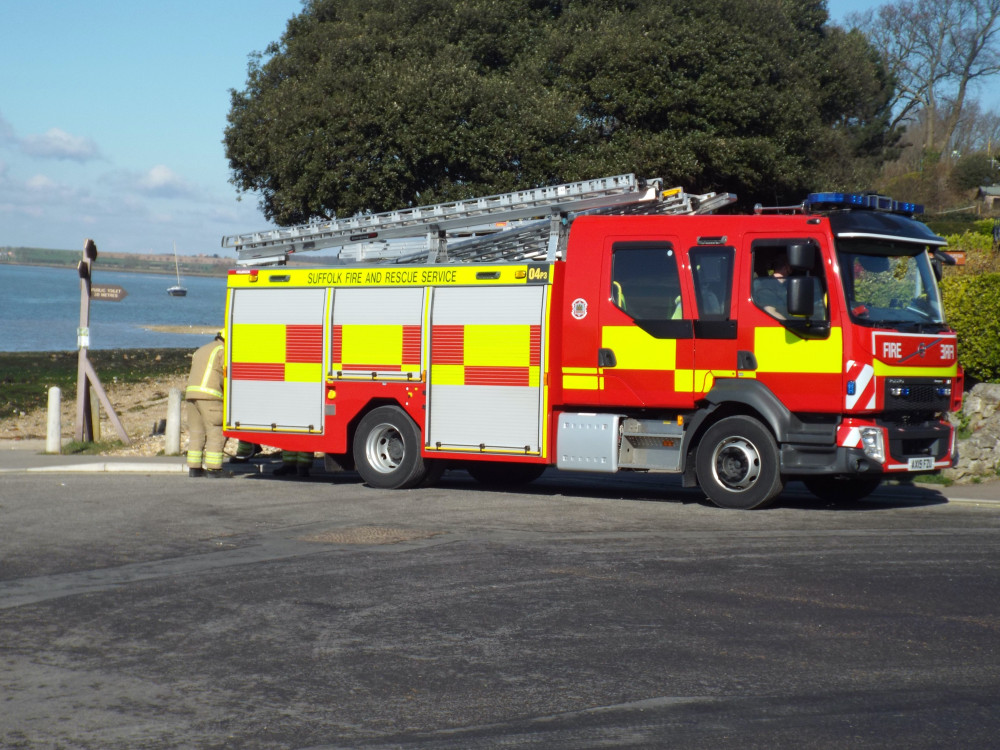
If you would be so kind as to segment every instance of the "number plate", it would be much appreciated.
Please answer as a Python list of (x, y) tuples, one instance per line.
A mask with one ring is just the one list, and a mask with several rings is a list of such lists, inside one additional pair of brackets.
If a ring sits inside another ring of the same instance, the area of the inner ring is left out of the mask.
[(934, 459), (931, 457), (919, 457), (915, 458), (909, 458), (908, 465), (909, 470), (913, 471), (932, 470), (934, 467)]

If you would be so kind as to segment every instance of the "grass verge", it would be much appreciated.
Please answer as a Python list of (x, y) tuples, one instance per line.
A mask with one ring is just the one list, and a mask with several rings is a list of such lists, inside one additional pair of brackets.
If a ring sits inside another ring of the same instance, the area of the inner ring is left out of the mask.
[[(75, 398), (78, 368), (78, 351), (65, 352), (0, 352), (0, 419), (47, 406), (49, 387), (57, 386), (62, 390), (64, 398)], [(88, 351), (88, 357), (104, 387), (114, 382), (138, 382), (148, 378), (171, 376), (189, 371), (193, 349), (120, 349)]]
[(101, 455), (111, 450), (123, 447), (123, 443), (119, 440), (90, 442), (73, 440), (62, 446), (60, 453), (64, 455)]

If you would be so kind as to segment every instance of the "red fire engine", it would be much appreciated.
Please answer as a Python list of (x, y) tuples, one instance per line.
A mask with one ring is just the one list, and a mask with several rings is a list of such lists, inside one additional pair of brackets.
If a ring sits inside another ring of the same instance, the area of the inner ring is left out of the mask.
[[(720, 507), (750, 509), (770, 504), (789, 480), (800, 480), (820, 498), (861, 498), (882, 481), (953, 466), (956, 438), (945, 413), (961, 406), (962, 384), (954, 334), (945, 321), (937, 284), (945, 241), (912, 217), (921, 207), (869, 195), (814, 194), (798, 206), (724, 216), (713, 212), (735, 200), (727, 194), (690, 195), (627, 175), (479, 199), (226, 237), (240, 259), (228, 283), (226, 435), (289, 450), (323, 452), (329, 467), (355, 468), (370, 486), (401, 489), (432, 483), (446, 469), (464, 469), (481, 482), (511, 484), (533, 480), (547, 467), (586, 472), (676, 472)], [(282, 266), (291, 253), (335, 247), (340, 254), (322, 268)]]

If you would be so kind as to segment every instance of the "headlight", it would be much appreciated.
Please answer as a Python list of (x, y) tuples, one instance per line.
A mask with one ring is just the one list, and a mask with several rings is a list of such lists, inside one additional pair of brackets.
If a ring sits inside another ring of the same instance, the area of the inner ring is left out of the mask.
[(883, 430), (873, 427), (862, 427), (860, 431), (863, 450), (866, 456), (880, 463), (884, 463), (885, 457)]

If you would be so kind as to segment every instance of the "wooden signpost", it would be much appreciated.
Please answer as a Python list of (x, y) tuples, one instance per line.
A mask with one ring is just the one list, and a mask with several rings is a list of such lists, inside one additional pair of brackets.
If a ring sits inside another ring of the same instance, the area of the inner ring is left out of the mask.
[(95, 299), (119, 301), (128, 294), (123, 288), (115, 286), (99, 286), (91, 284), (92, 268), (97, 256), (97, 248), (93, 240), (87, 239), (84, 246), (83, 259), (78, 266), (78, 271), (81, 281), (81, 297), (80, 320), (78, 331), (78, 365), (76, 441), (93, 442), (94, 436), (90, 392), (92, 387), (124, 445), (131, 445), (131, 441), (121, 423), (101, 384), (100, 380), (87, 356), (87, 352), (90, 344), (89, 325), (90, 303), (94, 290), (98, 290), (99, 295)]
[(101, 285), (91, 284), (90, 297), (92, 300), (115, 301), (120, 301), (126, 297), (128, 293), (125, 289), (119, 286), (107, 285)]

